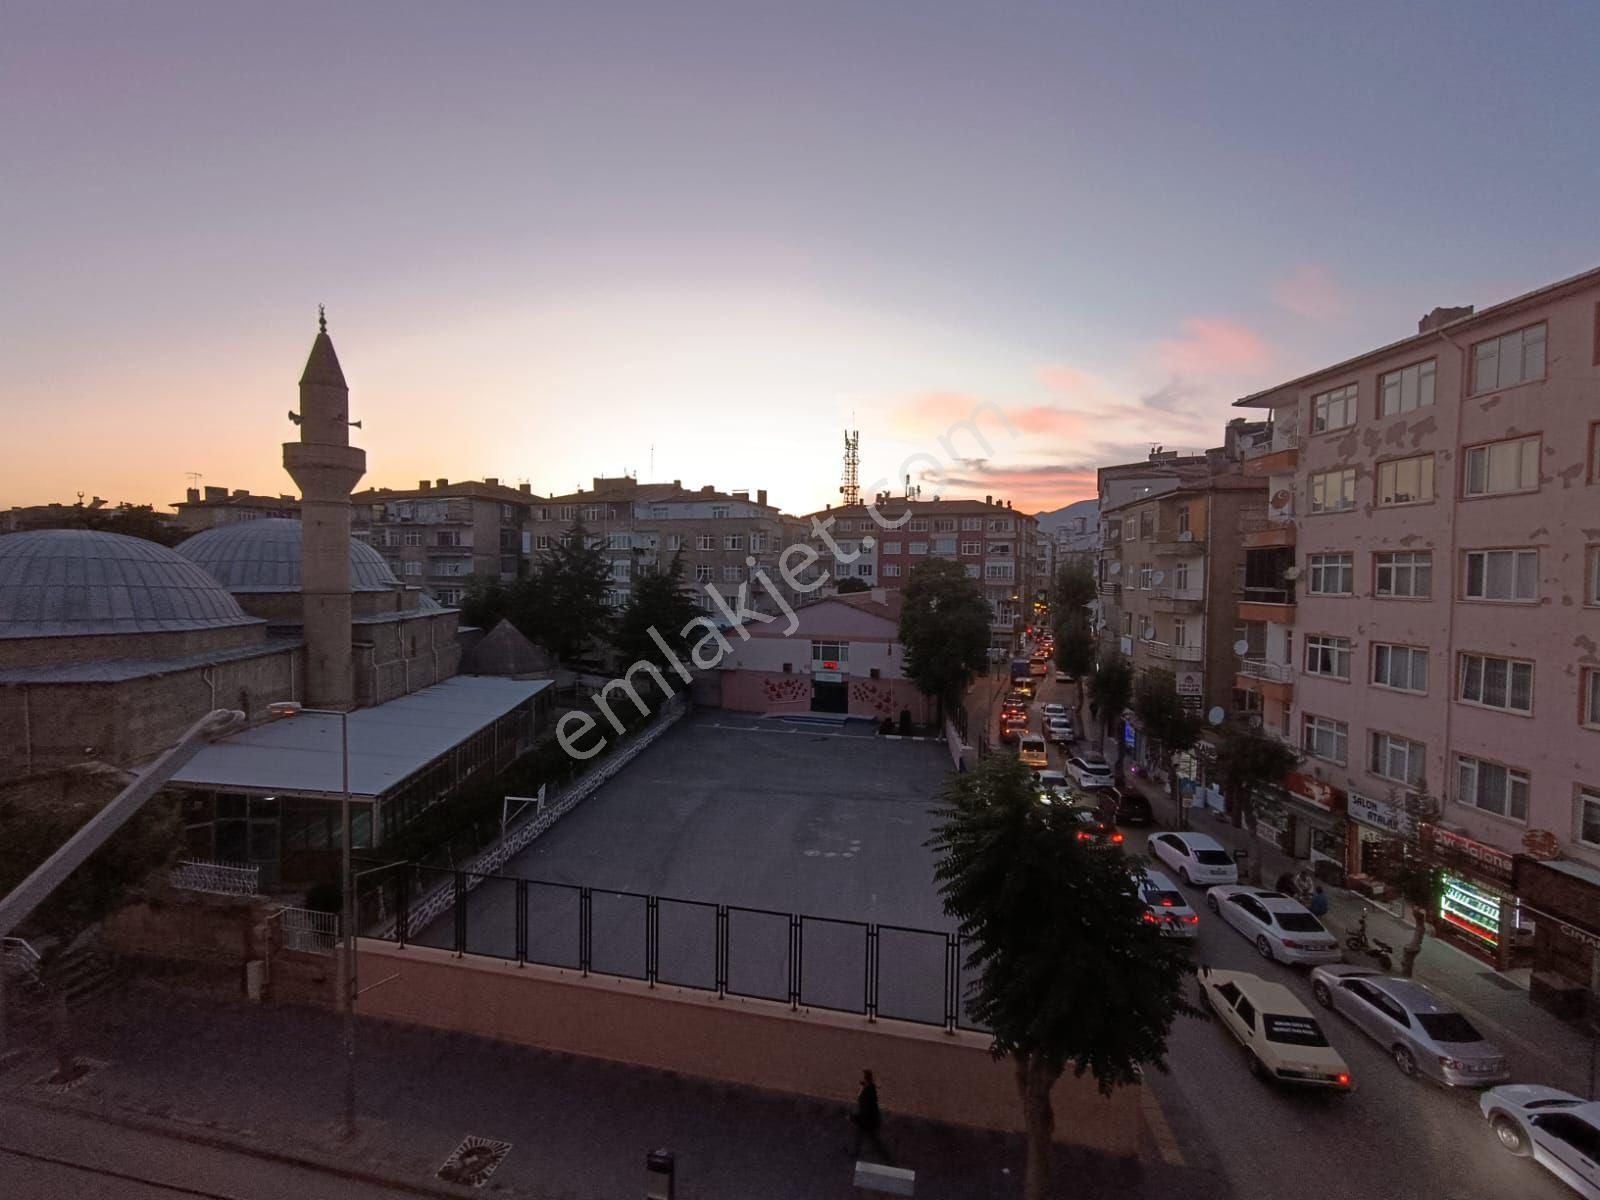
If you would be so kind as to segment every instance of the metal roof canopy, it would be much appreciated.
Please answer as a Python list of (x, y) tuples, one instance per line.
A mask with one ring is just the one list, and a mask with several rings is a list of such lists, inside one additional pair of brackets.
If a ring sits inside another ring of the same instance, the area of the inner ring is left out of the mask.
[[(382, 705), (354, 710), (348, 715), (351, 795), (371, 799), (388, 793), (431, 762), (456, 747), (552, 684), (550, 680), (516, 680), (471, 676), (458, 676)], [(208, 746), (172, 778), (173, 786), (334, 797), (342, 795), (340, 717), (304, 713), (259, 725)]]

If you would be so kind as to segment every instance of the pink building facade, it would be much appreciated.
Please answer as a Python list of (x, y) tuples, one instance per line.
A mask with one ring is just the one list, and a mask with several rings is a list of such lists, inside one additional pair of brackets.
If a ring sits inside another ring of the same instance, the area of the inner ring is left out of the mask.
[(898, 719), (901, 711), (909, 711), (914, 722), (927, 723), (934, 718), (934, 706), (904, 675), (904, 651), (898, 642), (899, 592), (878, 589), (825, 599), (797, 610), (798, 626), (792, 634), (784, 635), (785, 621), (746, 625), (752, 637), (746, 642), (734, 640), (734, 650), (720, 666), (721, 704), (729, 710), (768, 714), (834, 713), (877, 720)]
[[(1240, 401), (1272, 411), (1272, 426), (1246, 467), (1268, 480), (1269, 518), (1241, 534), (1261, 596), (1239, 602), (1240, 637), (1249, 646), (1236, 686), (1256, 691), (1265, 727), (1295, 743), (1306, 759), (1287, 789), (1298, 852), (1329, 859), (1356, 878), (1373, 871), (1408, 790), (1424, 790), (1443, 804), (1431, 844), (1449, 870), (1439, 928), (1501, 964), (1530, 957), (1587, 982), (1600, 915), (1600, 270), (1480, 311), (1434, 310), (1415, 336)], [(1555, 878), (1536, 895), (1518, 881)]]

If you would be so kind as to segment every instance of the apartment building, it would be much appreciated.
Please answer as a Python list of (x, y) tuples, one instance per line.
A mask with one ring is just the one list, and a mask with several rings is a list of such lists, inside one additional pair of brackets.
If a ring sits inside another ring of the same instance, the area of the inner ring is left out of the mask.
[(857, 578), (879, 588), (903, 588), (913, 568), (930, 557), (945, 557), (961, 563), (969, 575), (982, 583), (992, 611), (991, 648), (1010, 652), (1040, 589), (1037, 521), (991, 495), (979, 500), (894, 498), (884, 493), (877, 498), (871, 512), (866, 504), (827, 508), (806, 519), (820, 522), (828, 537), (809, 537), (835, 579)]
[[(1106, 469), (1100, 484), (1108, 500), (1131, 491), (1134, 495), (1101, 508), (1102, 551), (1098, 565), (1101, 601), (1102, 644), (1116, 649), (1133, 664), (1136, 677), (1152, 670), (1170, 671), (1185, 705), (1198, 713), (1238, 711), (1233, 683), (1237, 664), (1234, 604), (1243, 569), (1243, 554), (1235, 533), (1240, 524), (1265, 510), (1266, 486), (1242, 472), (1242, 449), (1260, 428), (1238, 420), (1229, 425), (1224, 447), (1182, 460), (1157, 453), (1149, 463)], [(1153, 761), (1151, 750), (1131, 714), (1122, 732), (1139, 761)], [(1195, 763), (1180, 764), (1184, 777), (1195, 777)]]
[(495, 479), (455, 482), (444, 478), (419, 481), (416, 489), (371, 489), (352, 495), (352, 535), (382, 552), (394, 573), (407, 586), (420, 587), (442, 606), (453, 607), (461, 603), (469, 577), (479, 575), (509, 582), (527, 572), (530, 562), (530, 540), (527, 529), (536, 498), (527, 484), (512, 488)]
[(229, 490), (223, 487), (188, 487), (184, 500), (170, 505), (176, 510), (175, 527), (186, 532), (196, 532), (235, 522), (265, 518), (300, 518), (300, 498), (287, 494), (276, 496), (255, 495), (244, 489)]
[(1294, 740), (1307, 758), (1287, 790), (1295, 827), (1284, 832), (1292, 846), (1360, 878), (1372, 872), (1404, 818), (1400, 799), (1421, 788), (1442, 802), (1441, 820), (1423, 833), (1448, 874), (1439, 925), (1464, 946), (1500, 963), (1527, 954), (1586, 983), (1600, 932), (1600, 354), (1600, 271), (1592, 271), (1488, 308), (1436, 309), (1406, 338), (1241, 400), (1240, 406), (1271, 410), (1271, 428), (1251, 450), (1246, 470), (1268, 482), (1267, 515), (1245, 527), (1247, 593), (1237, 606), (1251, 649), (1237, 686), (1258, 694), (1267, 726)]
[[(608, 602), (619, 608), (630, 599), (633, 580), (643, 574), (664, 569), (681, 553), (686, 583), (693, 587), (699, 606), (711, 613), (721, 612), (705, 589), (712, 584), (731, 602), (742, 584), (750, 584), (748, 607), (770, 612), (777, 607), (756, 577), (763, 574), (792, 607), (809, 594), (787, 586), (780, 569), (780, 559), (787, 546), (808, 543), (805, 524), (768, 503), (766, 490), (723, 492), (714, 487), (685, 488), (679, 479), (666, 483), (642, 483), (630, 476), (593, 478), (591, 488), (540, 500), (532, 509), (528, 527), (534, 556), (554, 548), (580, 520), (593, 544), (607, 555), (613, 573)], [(809, 579), (815, 572), (790, 571), (798, 579)]]

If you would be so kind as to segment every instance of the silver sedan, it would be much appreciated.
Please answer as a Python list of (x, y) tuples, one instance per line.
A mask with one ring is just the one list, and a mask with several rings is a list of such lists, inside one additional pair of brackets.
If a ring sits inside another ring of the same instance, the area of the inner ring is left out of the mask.
[(1485, 1039), (1459, 1011), (1414, 980), (1389, 977), (1358, 966), (1330, 965), (1315, 968), (1311, 974), (1313, 993), (1319, 1003), (1342, 1014), (1386, 1049), (1401, 1071), (1408, 1076), (1420, 1075), (1447, 1086), (1481, 1087), (1505, 1081), (1509, 1076), (1505, 1055), (1492, 1043)]

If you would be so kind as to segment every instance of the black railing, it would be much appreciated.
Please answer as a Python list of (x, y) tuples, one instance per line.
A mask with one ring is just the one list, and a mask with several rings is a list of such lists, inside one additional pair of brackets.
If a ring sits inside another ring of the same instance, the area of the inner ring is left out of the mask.
[[(410, 865), (371, 880), (359, 898), (363, 914), (392, 914), (391, 941), (507, 960), (747, 998), (957, 1029), (983, 1029), (966, 1012), (965, 996), (971, 989), (962, 940), (956, 933), (673, 898), (619, 890)], [(426, 898), (436, 907), (440, 894), (450, 897), (449, 908), (432, 915), (415, 911)]]

